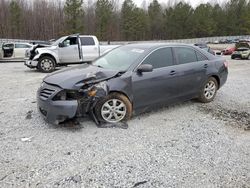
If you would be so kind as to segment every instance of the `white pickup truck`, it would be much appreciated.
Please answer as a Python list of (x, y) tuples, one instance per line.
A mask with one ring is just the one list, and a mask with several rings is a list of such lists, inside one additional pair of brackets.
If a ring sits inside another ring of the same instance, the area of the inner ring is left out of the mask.
[(50, 72), (54, 71), (56, 66), (64, 66), (70, 64), (77, 64), (90, 62), (102, 55), (115, 48), (119, 46), (115, 45), (104, 45), (100, 46), (98, 40), (96, 36), (88, 35), (72, 35), (66, 36), (60, 38), (50, 45), (36, 45), (30, 49), (26, 51), (25, 65), (30, 68), (36, 68), (42, 72)]

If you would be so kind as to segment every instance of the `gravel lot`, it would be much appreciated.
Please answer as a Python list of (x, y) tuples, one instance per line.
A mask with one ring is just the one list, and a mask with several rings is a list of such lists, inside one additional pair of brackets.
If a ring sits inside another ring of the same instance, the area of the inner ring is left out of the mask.
[(230, 60), (230, 72), (227, 84), (218, 93), (214, 102), (207, 104), (201, 104), (195, 101), (186, 102), (135, 117), (128, 123), (129, 129), (111, 128), (103, 129), (99, 128), (90, 120), (86, 119), (82, 120), (80, 125), (67, 124), (58, 126), (49, 125), (40, 117), (36, 109), (36, 92), (45, 74), (30, 70), (21, 63), (0, 63), (0, 94), (0, 187), (132, 187), (250, 187), (250, 131), (245, 129), (250, 123), (250, 61)]

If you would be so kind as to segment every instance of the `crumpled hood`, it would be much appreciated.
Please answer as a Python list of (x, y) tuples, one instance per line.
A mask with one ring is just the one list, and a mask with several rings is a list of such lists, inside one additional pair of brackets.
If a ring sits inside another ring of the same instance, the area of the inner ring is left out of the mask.
[(49, 45), (41, 44), (37, 44), (35, 45), (32, 47), (31, 47), (30, 51), (35, 50), (38, 48), (49, 48), (53, 46)]
[(78, 66), (70, 68), (69, 68), (50, 74), (44, 78), (44, 82), (55, 85), (59, 86), (64, 89), (79, 89), (88, 82), (88, 83), (95, 82), (99, 82), (103, 80), (109, 79), (117, 75), (120, 72), (116, 71), (107, 69), (100, 68), (92, 65), (86, 64)]
[(45, 50), (54, 50), (58, 48), (55, 46), (45, 45), (43, 46), (39, 46), (36, 48), (34, 48), (40, 51)]

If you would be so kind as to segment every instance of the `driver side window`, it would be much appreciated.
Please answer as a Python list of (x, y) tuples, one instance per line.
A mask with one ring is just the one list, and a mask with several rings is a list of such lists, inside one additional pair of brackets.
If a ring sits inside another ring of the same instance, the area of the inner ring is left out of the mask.
[(170, 66), (172, 66), (174, 63), (173, 55), (172, 53), (172, 49), (169, 47), (165, 48), (162, 48), (158, 49), (150, 54), (144, 61), (143, 64), (148, 64), (152, 65), (154, 69)]
[(77, 38), (75, 37), (71, 37), (73, 38), (67, 38), (67, 39), (63, 41), (63, 46), (66, 47), (73, 45), (77, 45)]

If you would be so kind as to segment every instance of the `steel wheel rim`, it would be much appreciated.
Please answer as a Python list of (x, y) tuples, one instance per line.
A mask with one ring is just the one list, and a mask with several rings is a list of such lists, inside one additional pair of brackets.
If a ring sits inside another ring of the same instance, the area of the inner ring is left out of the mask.
[(45, 59), (41, 61), (41, 65), (42, 69), (47, 71), (51, 70), (53, 66), (53, 62), (49, 59)]
[(103, 105), (101, 109), (101, 115), (104, 120), (111, 123), (116, 123), (120, 121), (126, 116), (126, 112), (127, 112), (126, 106), (123, 101), (122, 101), (118, 99), (111, 99), (107, 101), (103, 104)]
[(205, 98), (208, 99), (208, 100), (213, 98), (216, 92), (216, 86), (215, 82), (210, 80), (205, 86), (204, 93)]

